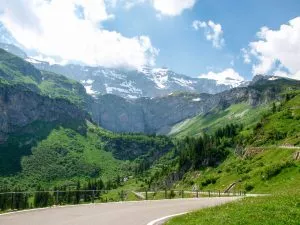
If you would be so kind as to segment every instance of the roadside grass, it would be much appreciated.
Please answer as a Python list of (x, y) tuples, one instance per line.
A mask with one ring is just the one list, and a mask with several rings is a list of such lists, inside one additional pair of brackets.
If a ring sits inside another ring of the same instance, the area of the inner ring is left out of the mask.
[(215, 225), (219, 224), (242, 225), (252, 224), (257, 225), (300, 225), (300, 162), (293, 159), (293, 154), (299, 150), (295, 149), (269, 147), (265, 147), (259, 152), (253, 154), (246, 158), (240, 158), (232, 155), (217, 168), (209, 168), (201, 174), (194, 174), (190, 173), (185, 179), (186, 183), (202, 185), (208, 180), (216, 180), (201, 188), (209, 190), (223, 190), (234, 181), (241, 180), (234, 189), (239, 190), (248, 188), (248, 192), (261, 193), (272, 193), (272, 196), (254, 197), (248, 197), (241, 200), (217, 207), (205, 209), (172, 219), (165, 224), (168, 225)]
[(300, 217), (300, 190), (298, 185), (298, 190), (294, 190), (293, 192), (272, 196), (256, 197), (250, 197), (224, 205), (211, 208), (205, 209), (172, 219), (165, 224), (168, 225), (217, 225), (221, 224), (240, 225), (287, 225), (299, 225)]
[(187, 190), (193, 188), (191, 187), (196, 186), (201, 190), (219, 190), (224, 191), (231, 183), (238, 182), (232, 191), (246, 191), (252, 193), (273, 193), (280, 192), (284, 186), (284, 190), (292, 190), (296, 187), (300, 187), (300, 162), (293, 160), (293, 156), (297, 149), (287, 149), (272, 147), (261, 148), (261, 152), (255, 153), (246, 158), (243, 158), (232, 155), (216, 168), (208, 168), (202, 171), (196, 171), (187, 173), (183, 180), (175, 187)]

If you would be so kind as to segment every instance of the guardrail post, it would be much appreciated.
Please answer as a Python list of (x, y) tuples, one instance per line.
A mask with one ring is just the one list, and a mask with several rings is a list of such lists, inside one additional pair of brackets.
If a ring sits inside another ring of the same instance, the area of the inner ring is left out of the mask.
[(13, 210), (14, 196), (14, 192), (12, 192), (11, 195), (11, 210)]
[(94, 189), (92, 192), (92, 203), (94, 203), (95, 193)]
[(196, 193), (197, 198), (199, 198), (199, 194), (198, 189)]
[(58, 205), (58, 195), (59, 193), (57, 189), (56, 194), (56, 205)]
[(208, 194), (210, 198), (211, 196), (210, 190), (209, 189)]
[(122, 189), (121, 194), (121, 201), (124, 201), (124, 191)]
[(181, 197), (184, 198), (184, 191), (182, 189), (181, 193)]
[(145, 194), (145, 199), (148, 200), (148, 191), (146, 189)]
[(167, 189), (165, 189), (165, 199), (167, 199)]
[(221, 193), (220, 190), (218, 191), (219, 197), (221, 197)]

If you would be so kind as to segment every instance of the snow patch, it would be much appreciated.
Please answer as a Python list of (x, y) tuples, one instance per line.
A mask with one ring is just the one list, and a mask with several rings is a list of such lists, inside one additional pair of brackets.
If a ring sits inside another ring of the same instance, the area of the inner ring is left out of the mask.
[(199, 78), (209, 79), (214, 80), (216, 81), (217, 85), (225, 85), (230, 86), (233, 88), (237, 87), (244, 83), (245, 81), (243, 77), (238, 73), (234, 70), (232, 68), (228, 68), (221, 72), (216, 73), (211, 71), (210, 73), (200, 75)]
[(169, 69), (165, 68), (153, 68), (152, 71), (152, 73), (157, 74), (166, 75), (168, 73)]
[(91, 85), (86, 85), (83, 87), (85, 87), (87, 94), (88, 94), (94, 97), (98, 94), (98, 92), (93, 90)]
[(267, 80), (271, 81), (278, 80), (278, 77), (271, 77)]
[(137, 99), (138, 97), (139, 96), (129, 95), (131, 94), (127, 95), (128, 98), (133, 99)]
[(90, 85), (94, 83), (94, 80), (89, 79), (87, 80), (83, 80), (79, 81), (83, 84), (87, 84)]
[(201, 98), (195, 98), (191, 100), (194, 102), (200, 102), (201, 100)]
[(130, 81), (126, 81), (122, 83), (119, 85), (125, 88), (128, 88), (126, 89), (130, 92), (128, 93), (133, 93), (137, 94), (142, 95), (142, 90), (139, 89), (134, 86), (135, 84), (134, 82)]
[(153, 69), (152, 70), (152, 79), (151, 79), (156, 85), (159, 89), (165, 89), (166, 87), (166, 83), (167, 83), (169, 78), (168, 75), (168, 71), (170, 70), (163, 68), (155, 68)]
[(195, 89), (194, 88), (190, 86), (193, 85), (195, 82), (191, 80), (185, 80), (187, 79), (173, 77), (173, 80), (175, 80), (175, 83), (179, 84), (181, 86), (187, 87), (191, 89)]
[(42, 62), (32, 58), (26, 58), (25, 61), (26, 61), (33, 64), (41, 64)]
[(108, 84), (105, 84), (106, 92), (110, 94), (114, 94), (114, 92), (116, 92), (123, 93), (128, 95), (129, 94), (130, 96), (131, 92), (127, 89), (123, 88), (113, 87), (108, 86)]
[(95, 75), (97, 76), (99, 74), (103, 74), (103, 76), (112, 80), (117, 80), (117, 79), (121, 80), (125, 80), (126, 78), (126, 76), (120, 73), (119, 73), (114, 70), (100, 69), (102, 70), (95, 71), (94, 74)]

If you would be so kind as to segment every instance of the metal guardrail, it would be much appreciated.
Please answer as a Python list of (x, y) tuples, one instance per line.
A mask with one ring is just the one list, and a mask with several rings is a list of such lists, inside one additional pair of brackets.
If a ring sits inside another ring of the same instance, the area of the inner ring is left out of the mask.
[(244, 196), (247, 194), (243, 191), (238, 191), (225, 193), (221, 191), (197, 191), (175, 190), (148, 190), (144, 191), (124, 190), (52, 190), (48, 191), (26, 191), (6, 192), (0, 193), (0, 212), (37, 208), (47, 207), (59, 205), (69, 205), (89, 203), (100, 203), (124, 201), (160, 200), (163, 199), (188, 198), (215, 197), (240, 196)]

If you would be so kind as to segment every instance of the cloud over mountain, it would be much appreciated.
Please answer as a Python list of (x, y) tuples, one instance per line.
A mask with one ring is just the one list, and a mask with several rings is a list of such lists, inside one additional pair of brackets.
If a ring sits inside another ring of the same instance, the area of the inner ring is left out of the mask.
[(244, 51), (245, 57), (249, 59), (248, 62), (250, 62), (249, 56), (252, 56), (252, 59), (256, 60), (252, 68), (253, 74), (260, 74), (273, 73), (282, 76), (286, 76), (297, 79), (300, 79), (300, 65), (299, 61), (300, 55), (300, 17), (296, 17), (288, 22), (288, 24), (282, 24), (278, 30), (273, 30), (263, 26), (257, 34), (258, 40), (250, 43), (248, 51)]
[(209, 41), (211, 41), (213, 45), (213, 47), (218, 48), (222, 48), (224, 45), (225, 41), (223, 37), (223, 32), (221, 24), (218, 24), (212, 21), (211, 20), (207, 22), (203, 21), (195, 20), (192, 25), (195, 30), (204, 29), (206, 39)]
[(48, 1), (42, 0), (16, 0), (14, 1), (5, 1), (0, 4), (0, 20), (18, 42), (28, 49), (35, 50), (45, 55), (61, 58), (65, 62), (75, 61), (90, 65), (98, 65), (110, 67), (118, 67), (139, 68), (145, 65), (154, 65), (159, 50), (153, 47), (149, 37), (143, 35), (132, 37), (126, 37), (115, 31), (110, 31), (103, 28), (101, 22), (114, 19), (114, 15), (107, 12), (107, 2), (103, 0), (71, 0), (67, 1), (55, 0)]

